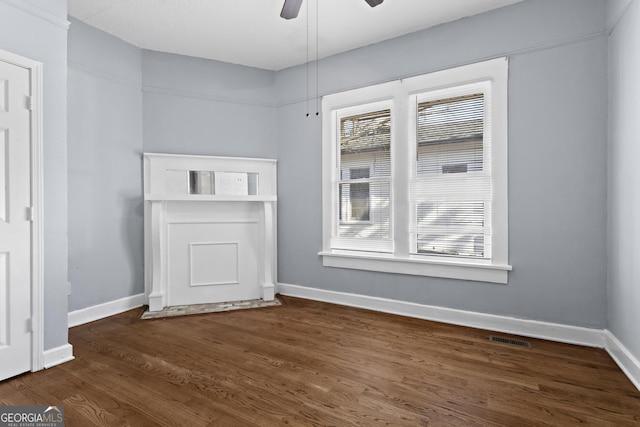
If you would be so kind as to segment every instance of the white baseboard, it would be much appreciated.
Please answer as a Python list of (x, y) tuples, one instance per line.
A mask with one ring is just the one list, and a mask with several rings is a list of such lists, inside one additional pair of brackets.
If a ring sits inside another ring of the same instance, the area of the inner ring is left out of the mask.
[(68, 313), (68, 324), (69, 328), (87, 323), (124, 312), (144, 305), (145, 301), (145, 294), (142, 293), (113, 301), (74, 311)]
[(536, 338), (600, 348), (605, 348), (604, 330), (595, 329), (531, 320), (466, 311), (368, 296), (330, 291), (288, 284), (278, 283), (278, 292), (285, 295), (373, 310), (388, 313), (470, 327)]
[(60, 364), (70, 361), (74, 359), (73, 352), (73, 348), (71, 344), (66, 344), (61, 346), (51, 349), (44, 351), (44, 368), (47, 369)]
[(606, 341), (606, 349), (610, 355), (638, 390), (640, 390), (640, 362), (609, 330), (605, 330), (604, 333)]

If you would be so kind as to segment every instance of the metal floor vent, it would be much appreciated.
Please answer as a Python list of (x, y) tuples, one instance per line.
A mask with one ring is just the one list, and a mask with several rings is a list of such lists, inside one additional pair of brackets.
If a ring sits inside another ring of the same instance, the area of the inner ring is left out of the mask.
[(527, 341), (508, 338), (497, 336), (493, 336), (493, 335), (489, 337), (490, 341), (519, 347), (528, 348), (532, 348), (532, 347), (531, 343)]

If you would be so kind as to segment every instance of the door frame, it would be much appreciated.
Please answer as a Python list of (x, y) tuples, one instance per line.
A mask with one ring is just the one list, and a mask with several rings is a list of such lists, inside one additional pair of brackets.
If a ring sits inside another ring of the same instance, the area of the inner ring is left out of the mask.
[(31, 108), (30, 128), (31, 202), (31, 321), (32, 337), (31, 360), (31, 372), (44, 369), (44, 296), (43, 263), (43, 152), (43, 63), (0, 49), (0, 60), (30, 70)]

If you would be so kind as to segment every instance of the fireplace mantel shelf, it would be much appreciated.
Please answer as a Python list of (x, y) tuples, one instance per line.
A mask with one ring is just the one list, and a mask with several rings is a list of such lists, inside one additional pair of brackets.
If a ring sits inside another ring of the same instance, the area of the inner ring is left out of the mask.
[(144, 200), (153, 202), (158, 201), (191, 201), (195, 202), (199, 201), (216, 202), (277, 202), (277, 196), (247, 195), (249, 196), (227, 195), (172, 195), (150, 194), (144, 196)]

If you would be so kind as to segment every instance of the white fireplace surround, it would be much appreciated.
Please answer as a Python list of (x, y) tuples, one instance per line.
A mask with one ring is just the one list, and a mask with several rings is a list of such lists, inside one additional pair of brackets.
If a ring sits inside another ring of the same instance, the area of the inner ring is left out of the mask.
[(276, 267), (276, 160), (246, 158), (145, 153), (144, 157), (145, 255), (145, 299), (150, 311), (158, 311), (169, 306), (234, 301), (252, 299), (273, 300), (275, 295)]

